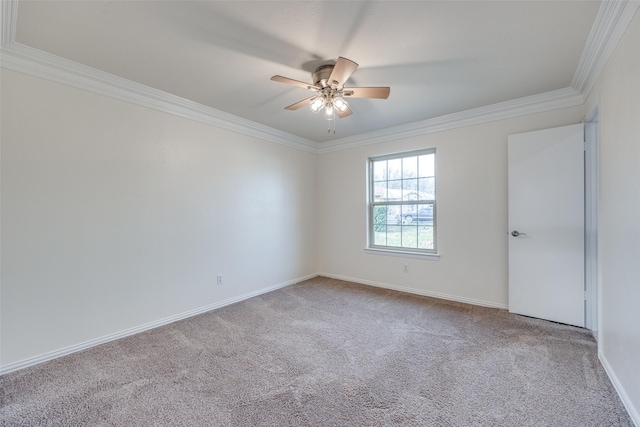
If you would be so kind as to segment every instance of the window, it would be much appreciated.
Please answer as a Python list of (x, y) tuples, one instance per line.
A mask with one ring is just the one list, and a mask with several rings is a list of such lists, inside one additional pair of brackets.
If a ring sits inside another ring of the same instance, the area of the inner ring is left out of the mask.
[(369, 248), (407, 252), (431, 254), (436, 254), (435, 149), (424, 150), (370, 158), (369, 163)]

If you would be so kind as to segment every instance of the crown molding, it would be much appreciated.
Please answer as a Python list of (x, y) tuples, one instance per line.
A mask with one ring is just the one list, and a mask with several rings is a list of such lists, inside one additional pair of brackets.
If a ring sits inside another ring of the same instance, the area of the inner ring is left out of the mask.
[(310, 140), (179, 97), (15, 42), (18, 7), (18, 0), (2, 0), (2, 25), (0, 53), (0, 61), (2, 68), (35, 76), (101, 95), (110, 97), (278, 144), (305, 151), (319, 154), (403, 139), (415, 136), (448, 130), (583, 104), (610, 56), (640, 7), (640, 0), (605, 0), (601, 5), (570, 87), (420, 121), (321, 143)]
[(15, 42), (18, 10), (18, 0), (2, 0), (1, 19), (2, 27), (0, 53), (0, 64), (2, 68), (38, 77), (73, 87), (174, 115), (278, 144), (315, 153), (317, 152), (317, 143), (201, 104), (77, 63), (19, 43)]
[(580, 93), (586, 98), (593, 88), (600, 74), (640, 7), (640, 1), (634, 0), (608, 0), (602, 2), (588, 38), (572, 82), (571, 87)]
[(2, 48), (1, 59), (3, 68), (39, 77), (69, 86), (178, 116), (282, 145), (315, 153), (317, 143), (213, 108), (131, 81), (18, 43), (12, 43)]
[(220, 128), (255, 137), (263, 140), (314, 153), (324, 153), (402, 139), (424, 134), (442, 131), (556, 109), (580, 105), (584, 102), (583, 97), (573, 89), (567, 88), (499, 103), (487, 106), (353, 136), (320, 143), (313, 141), (273, 128), (116, 76), (13, 41), (0, 49), (0, 60), (2, 68), (38, 77), (87, 91), (200, 122)]
[(0, 35), (0, 42), (2, 47), (9, 45), (15, 41), (16, 28), (15, 27), (17, 20), (17, 0), (2, 0), (2, 6), (0, 10), (2, 26), (2, 31)]
[(571, 88), (567, 88), (508, 101), (425, 120), (321, 143), (316, 142), (209, 107), (54, 55), (13, 41), (0, 49), (0, 61), (3, 68), (42, 78), (76, 88), (200, 122), (260, 139), (313, 153), (323, 153), (408, 138), (414, 136), (453, 129), (566, 107), (581, 105), (584, 101), (581, 95)]
[(584, 97), (572, 88), (565, 88), (541, 94), (534, 95), (494, 104), (447, 115), (372, 132), (339, 139), (323, 143), (319, 149), (319, 153), (325, 153), (403, 139), (438, 132), (475, 125), (563, 108), (578, 106), (584, 104)]

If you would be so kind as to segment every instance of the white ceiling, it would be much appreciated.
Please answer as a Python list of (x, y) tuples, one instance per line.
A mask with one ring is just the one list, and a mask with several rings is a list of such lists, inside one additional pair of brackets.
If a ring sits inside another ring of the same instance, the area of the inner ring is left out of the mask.
[[(595, 1), (161, 1), (19, 1), (15, 41), (168, 93), (317, 142), (321, 142), (419, 121), (501, 102), (570, 87), (601, 2)], [(340, 55), (361, 64), (347, 84), (351, 86), (391, 86), (389, 100), (350, 99), (353, 115), (337, 121), (335, 135), (327, 133), (327, 121), (307, 108), (287, 112), (284, 107), (311, 95), (302, 89), (270, 81), (274, 74), (311, 82), (310, 72), (320, 64), (335, 60)]]

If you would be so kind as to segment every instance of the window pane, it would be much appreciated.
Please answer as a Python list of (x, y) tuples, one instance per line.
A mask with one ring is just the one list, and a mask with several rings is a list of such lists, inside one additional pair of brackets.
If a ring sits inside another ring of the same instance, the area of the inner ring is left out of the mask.
[(420, 194), (421, 200), (435, 200), (435, 178), (419, 178), (418, 181), (418, 193)]
[(401, 216), (403, 225), (404, 224), (410, 224), (416, 220), (417, 218), (417, 206), (415, 205), (402, 205), (402, 214)]
[(429, 226), (418, 226), (418, 248), (423, 249), (434, 249), (433, 234), (433, 227)]
[(418, 200), (418, 179), (408, 179), (402, 181), (403, 190), (402, 195), (402, 201), (413, 201)]
[(387, 223), (387, 206), (374, 206), (373, 212), (374, 218), (373, 218), (376, 230), (374, 231), (379, 231), (378, 229), (378, 225)]
[(402, 247), (401, 236), (401, 226), (387, 226), (387, 246), (398, 247)]
[(374, 234), (374, 240), (373, 244), (375, 245), (386, 246), (387, 244), (387, 238), (386, 227), (385, 227), (379, 231), (375, 231)]
[(374, 202), (383, 201), (387, 201), (388, 199), (387, 188), (387, 183), (388, 182), (384, 181), (382, 182), (378, 182), (374, 183), (373, 196), (373, 200)]
[(431, 177), (435, 176), (435, 156), (436, 155), (432, 154), (425, 155), (419, 156), (418, 164), (419, 174), (420, 177)]
[(401, 179), (402, 177), (402, 163), (401, 159), (394, 159), (388, 161), (388, 179)]
[(373, 162), (373, 169), (374, 181), (382, 181), (387, 180), (387, 162), (388, 161), (384, 160), (383, 161), (379, 161)]
[(392, 225), (397, 225), (401, 223), (401, 206), (397, 205), (392, 205), (387, 207), (386, 223)]
[(417, 218), (418, 222), (422, 225), (428, 225), (433, 226), (433, 204), (418, 205), (418, 211)]
[(415, 225), (402, 225), (402, 246), (406, 248), (418, 248), (418, 227)]
[(404, 179), (417, 177), (418, 167), (418, 161), (417, 157), (407, 157), (402, 159), (403, 171), (403, 177)]
[(402, 201), (402, 180), (393, 180), (388, 182), (388, 190), (387, 201)]

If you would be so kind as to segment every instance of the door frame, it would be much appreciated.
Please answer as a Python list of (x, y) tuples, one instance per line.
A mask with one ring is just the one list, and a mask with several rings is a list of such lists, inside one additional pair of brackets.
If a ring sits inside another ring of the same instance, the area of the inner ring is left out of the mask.
[(598, 226), (598, 135), (599, 131), (598, 122), (598, 106), (584, 118), (585, 128), (585, 235), (585, 327), (594, 332), (594, 336), (598, 341), (598, 331), (600, 331), (599, 298)]

